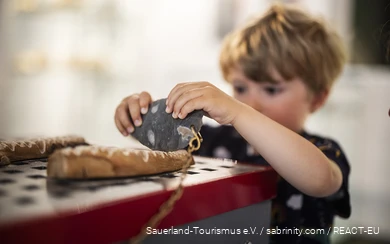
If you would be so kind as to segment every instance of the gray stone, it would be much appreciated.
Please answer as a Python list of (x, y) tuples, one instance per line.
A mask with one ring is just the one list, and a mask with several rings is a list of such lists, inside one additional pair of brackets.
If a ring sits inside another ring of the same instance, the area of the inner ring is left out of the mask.
[(131, 135), (141, 143), (152, 150), (167, 151), (173, 151), (186, 148), (188, 146), (190, 139), (194, 137), (190, 127), (193, 125), (196, 132), (200, 131), (202, 124), (203, 111), (198, 110), (191, 113), (184, 119), (174, 119), (171, 113), (165, 113), (166, 105), (166, 99), (161, 99), (156, 101), (155, 101), (150, 105), (147, 113), (142, 116), (143, 124), (139, 127), (135, 127), (135, 131)]

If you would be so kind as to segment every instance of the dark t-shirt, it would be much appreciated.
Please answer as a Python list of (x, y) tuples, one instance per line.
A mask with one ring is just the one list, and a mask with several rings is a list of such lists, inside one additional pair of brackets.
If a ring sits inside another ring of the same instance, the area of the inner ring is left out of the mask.
[[(322, 198), (311, 197), (301, 192), (287, 182), (283, 178), (279, 177), (277, 188), (277, 196), (272, 202), (272, 211), (271, 226), (276, 234), (272, 234), (270, 239), (272, 243), (330, 243), (330, 235), (328, 235), (329, 228), (333, 226), (334, 215), (337, 215), (344, 218), (348, 218), (351, 212), (349, 192), (348, 189), (348, 180), (350, 169), (349, 164), (340, 146), (334, 141), (330, 139), (302, 132), (301, 135), (319, 148), (328, 158), (336, 163), (340, 168), (342, 173), (343, 179), (342, 187), (334, 194), (328, 197)], [(225, 126), (213, 127), (204, 125), (200, 132), (204, 140), (199, 150), (193, 154), (208, 157), (227, 158), (242, 162), (263, 165), (269, 164), (259, 155), (254, 150), (239, 134), (232, 126)], [(298, 235), (296, 230), (309, 232), (306, 234)], [(285, 230), (293, 230), (292, 234), (286, 234)]]

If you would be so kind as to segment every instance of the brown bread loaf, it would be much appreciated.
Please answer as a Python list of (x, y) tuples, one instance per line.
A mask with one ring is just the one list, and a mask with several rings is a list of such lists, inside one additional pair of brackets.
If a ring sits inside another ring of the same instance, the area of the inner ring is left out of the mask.
[(132, 149), (116, 148), (100, 146), (79, 146), (75, 148), (68, 148), (55, 151), (48, 159), (48, 163), (47, 172), (49, 177), (58, 178), (82, 179), (97, 178), (106, 178), (132, 176), (148, 175), (180, 170), (189, 159), (194, 163), (192, 156), (187, 151), (183, 150), (168, 152), (148, 150), (138, 149)]
[(84, 138), (76, 136), (64, 136), (62, 137), (40, 138), (29, 139), (27, 140), (5, 141), (0, 141), (0, 165), (6, 165), (12, 162), (16, 161), (33, 159), (42, 158), (46, 158), (57, 149), (73, 146), (82, 145), (86, 145)]

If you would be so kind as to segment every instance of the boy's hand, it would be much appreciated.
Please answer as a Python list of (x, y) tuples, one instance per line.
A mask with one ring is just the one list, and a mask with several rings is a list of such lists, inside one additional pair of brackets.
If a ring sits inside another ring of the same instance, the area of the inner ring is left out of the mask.
[[(126, 137), (130, 133), (134, 132), (134, 126), (140, 126), (142, 123), (141, 113), (146, 114), (148, 110), (149, 105), (152, 101), (151, 95), (147, 92), (143, 92), (139, 94), (134, 94), (127, 97), (123, 99), (121, 103), (117, 106), (114, 118), (116, 126), (121, 133)], [(134, 125), (132, 122), (130, 121), (134, 121)]]
[(213, 85), (207, 82), (189, 82), (187, 83), (182, 83), (175, 86), (170, 93), (167, 99), (167, 112), (172, 114), (173, 117), (183, 119), (190, 113), (195, 110), (203, 110), (207, 113), (209, 117), (221, 124), (232, 124), (234, 121), (240, 110), (240, 103), (232, 97), (228, 95)]

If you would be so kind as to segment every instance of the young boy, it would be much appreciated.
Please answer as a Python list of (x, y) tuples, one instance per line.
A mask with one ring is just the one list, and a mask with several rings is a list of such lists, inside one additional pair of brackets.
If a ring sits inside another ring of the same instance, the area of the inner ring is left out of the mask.
[[(278, 5), (275, 5), (264, 15), (226, 37), (221, 51), (220, 64), (224, 78), (234, 87), (234, 99), (208, 82), (196, 82), (182, 83), (175, 86), (167, 98), (167, 113), (172, 113), (172, 117), (182, 119), (195, 110), (203, 110), (213, 119), (220, 123), (220, 127), (202, 126), (201, 133), (204, 139), (198, 154), (211, 157), (226, 157), (240, 161), (271, 165), (280, 175), (277, 196), (273, 201), (272, 227), (282, 229), (302, 229), (309, 232), (302, 235), (271, 235), (271, 243), (329, 243), (328, 229), (332, 226), (335, 214), (345, 218), (350, 216), (350, 205), (348, 188), (349, 164), (341, 148), (335, 141), (305, 132), (304, 127), (306, 117), (321, 107), (325, 102), (335, 80), (341, 72), (345, 62), (345, 56), (338, 35), (317, 20), (298, 10)], [(144, 114), (152, 100), (150, 94), (145, 92), (126, 97), (117, 108), (115, 116), (116, 127), (126, 136), (142, 123), (140, 113)], [(312, 232), (320, 229), (326, 230), (323, 234)], [(134, 126), (130, 121), (129, 116), (134, 120)]]

